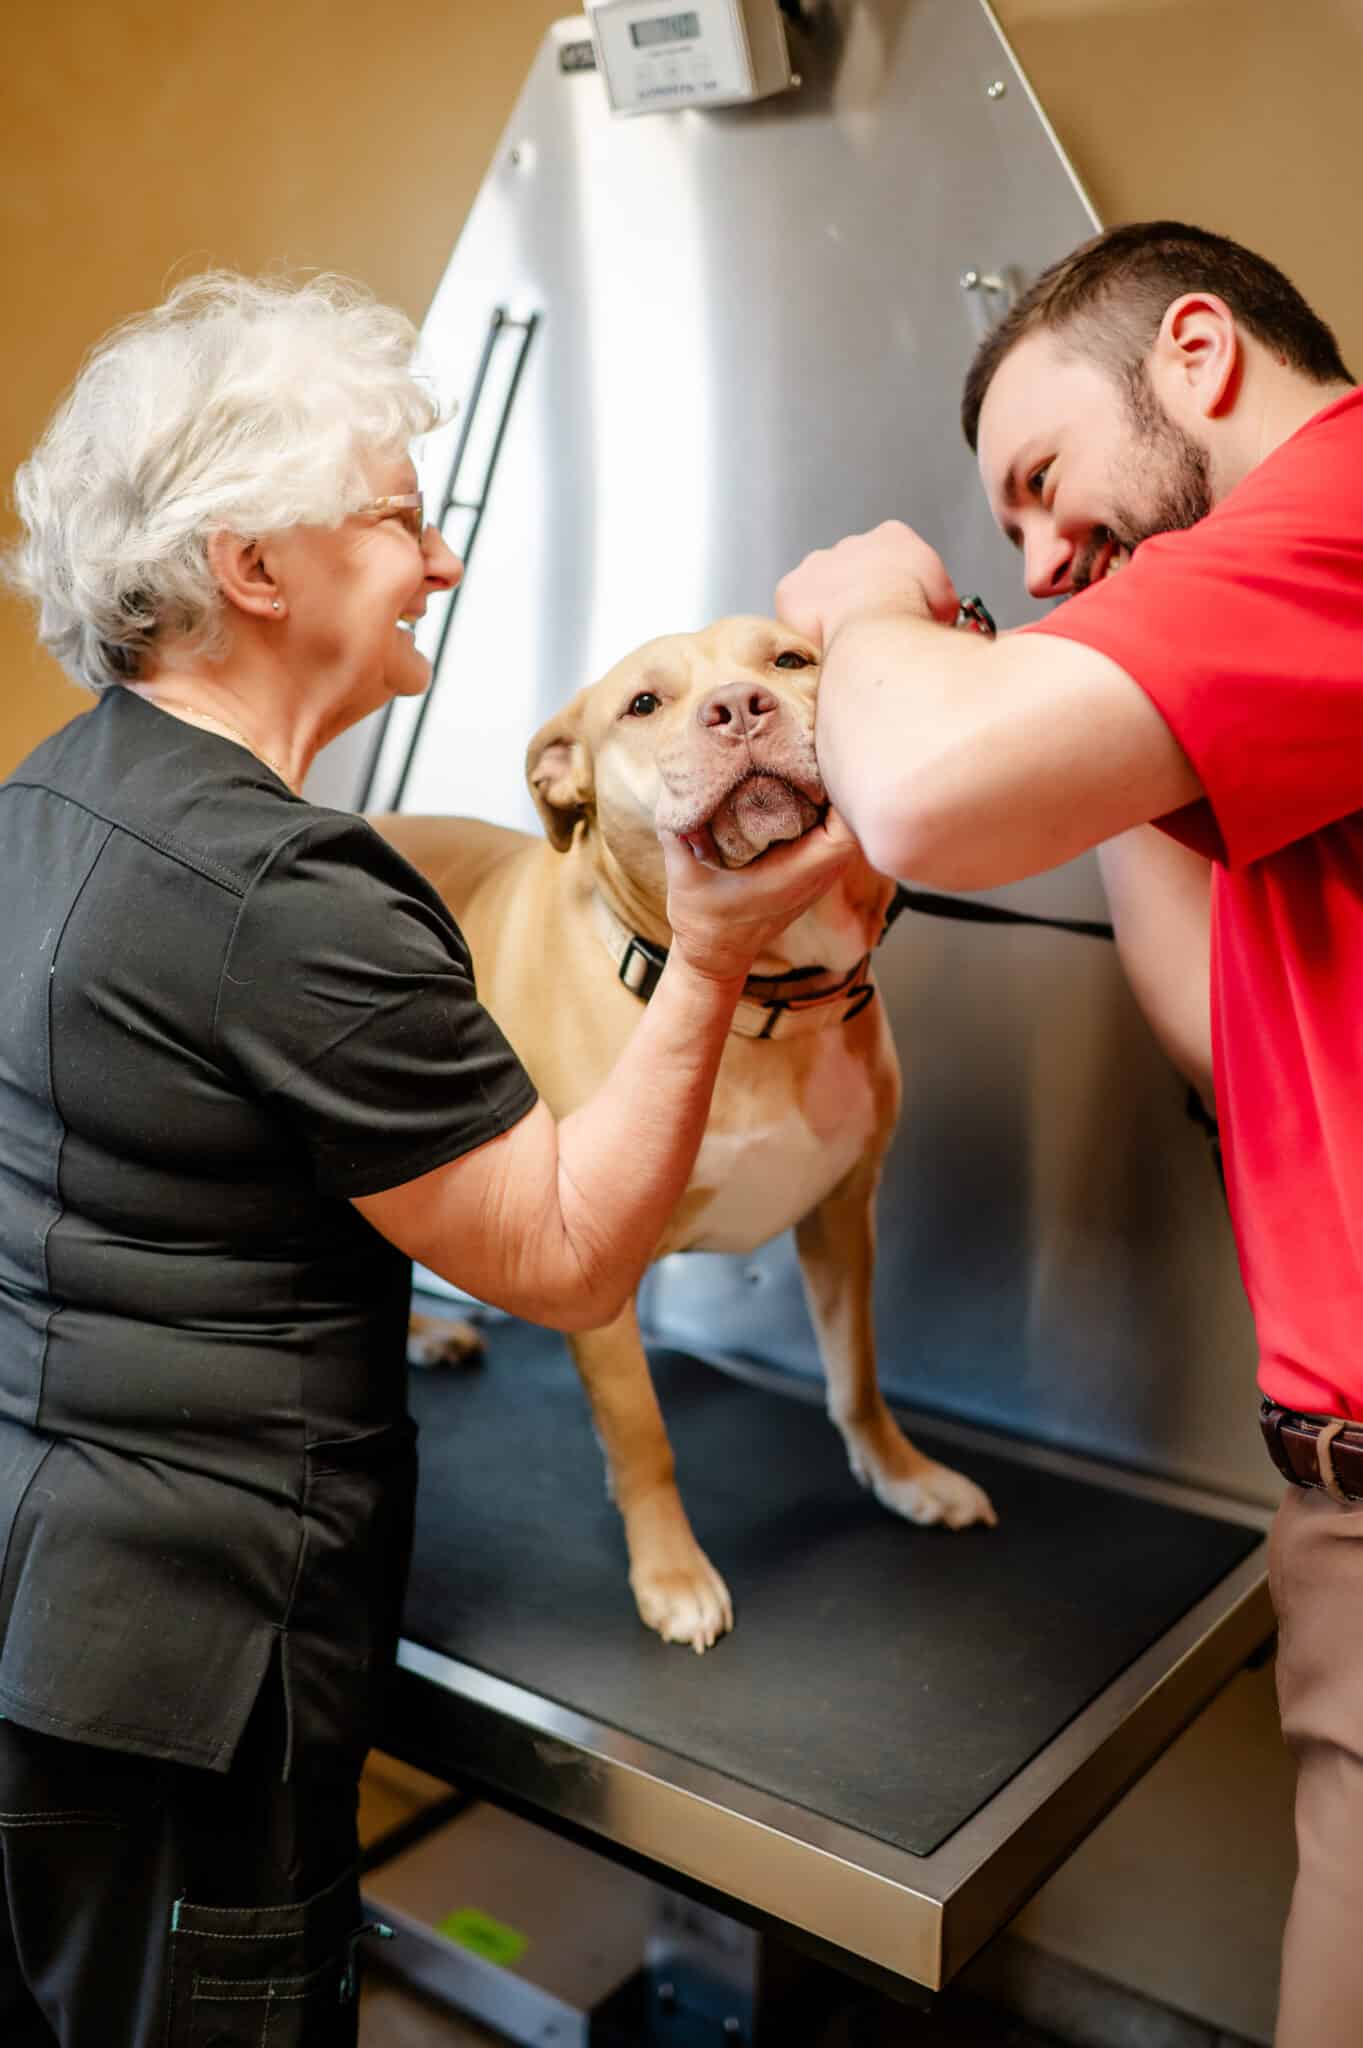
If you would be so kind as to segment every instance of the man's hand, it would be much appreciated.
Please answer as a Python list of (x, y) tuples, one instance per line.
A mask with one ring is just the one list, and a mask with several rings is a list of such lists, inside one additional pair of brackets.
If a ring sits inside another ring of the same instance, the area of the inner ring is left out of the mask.
[(682, 839), (666, 830), (661, 832), (668, 884), (668, 916), (675, 948), (695, 971), (716, 982), (746, 979), (754, 962), (794, 920), (828, 891), (858, 850), (856, 840), (838, 814), (830, 808), (824, 819), (796, 840), (783, 843), (736, 870), (719, 869), (699, 860)]
[(869, 533), (845, 538), (832, 548), (812, 553), (777, 586), (775, 615), (825, 650), (838, 628), (851, 617), (898, 613), (953, 624), (959, 601), (947, 571), (935, 551), (908, 526), (890, 520)]

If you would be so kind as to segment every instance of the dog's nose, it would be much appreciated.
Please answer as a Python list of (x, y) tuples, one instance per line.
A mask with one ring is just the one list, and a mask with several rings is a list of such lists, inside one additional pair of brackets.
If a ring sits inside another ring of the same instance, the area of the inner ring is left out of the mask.
[(735, 682), (709, 691), (696, 710), (697, 721), (703, 729), (718, 730), (734, 737), (746, 736), (779, 711), (779, 700), (764, 686), (750, 682)]

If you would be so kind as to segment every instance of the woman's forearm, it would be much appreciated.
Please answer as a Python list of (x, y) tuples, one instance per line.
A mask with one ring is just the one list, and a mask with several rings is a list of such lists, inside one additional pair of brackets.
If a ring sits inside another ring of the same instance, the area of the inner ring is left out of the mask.
[(674, 951), (642, 1018), (599, 1090), (558, 1126), (557, 1196), (564, 1244), (594, 1302), (605, 1301), (614, 1315), (634, 1290), (689, 1179), (704, 1130), (718, 1068), (743, 982), (709, 980)]

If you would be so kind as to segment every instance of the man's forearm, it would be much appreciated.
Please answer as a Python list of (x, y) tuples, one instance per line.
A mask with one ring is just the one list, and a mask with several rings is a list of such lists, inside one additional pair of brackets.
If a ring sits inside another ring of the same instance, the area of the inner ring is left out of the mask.
[(968, 746), (981, 689), (980, 662), (987, 650), (927, 619), (899, 613), (853, 619), (835, 633), (824, 655), (815, 735), (821, 773), (831, 798), (861, 842), (872, 864), (883, 872), (929, 879), (955, 747)]
[(1011, 634), (993, 643), (904, 613), (853, 616), (830, 638), (820, 682), (816, 734), (819, 761), (830, 795), (880, 870), (947, 888), (989, 888), (1059, 864), (1116, 833), (1174, 808), (1200, 793), (1190, 765), (1148, 697), (1116, 664), (1079, 643), (1048, 635)]

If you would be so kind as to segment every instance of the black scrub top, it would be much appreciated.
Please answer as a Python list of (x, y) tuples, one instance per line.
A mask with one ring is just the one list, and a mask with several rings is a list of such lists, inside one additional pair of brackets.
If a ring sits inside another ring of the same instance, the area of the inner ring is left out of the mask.
[(277, 1646), (294, 1744), (363, 1752), (376, 1688), (393, 1648), (409, 1539), (414, 1463), (403, 1389), (409, 1262), (361, 1219), (348, 1198), (405, 1183), (504, 1132), (533, 1106), (534, 1088), (476, 995), (468, 948), (438, 897), (361, 819), (305, 804), (247, 751), (116, 688), (37, 750), (0, 788), (0, 1713), (34, 1730), (225, 1771)]

